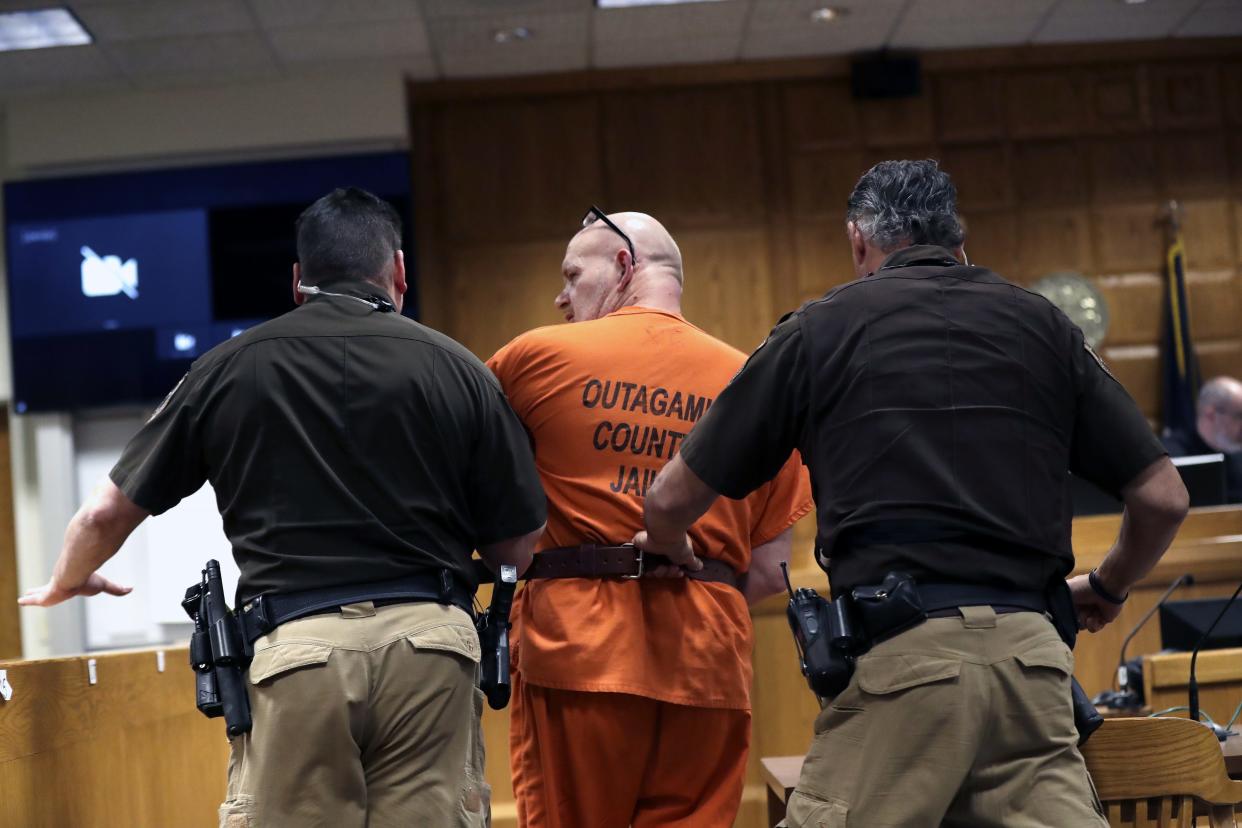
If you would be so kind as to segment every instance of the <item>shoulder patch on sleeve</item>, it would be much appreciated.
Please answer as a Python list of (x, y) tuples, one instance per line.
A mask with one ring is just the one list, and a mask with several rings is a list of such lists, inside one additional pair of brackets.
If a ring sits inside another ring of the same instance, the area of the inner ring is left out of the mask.
[(147, 421), (148, 423), (154, 420), (159, 414), (163, 412), (173, 397), (189, 375), (187, 371), (173, 388), (160, 403), (152, 413)]
[(1117, 380), (1111, 372), (1102, 358), (1088, 343), (1084, 341), (1084, 348), (1104, 372), (1111, 378)]

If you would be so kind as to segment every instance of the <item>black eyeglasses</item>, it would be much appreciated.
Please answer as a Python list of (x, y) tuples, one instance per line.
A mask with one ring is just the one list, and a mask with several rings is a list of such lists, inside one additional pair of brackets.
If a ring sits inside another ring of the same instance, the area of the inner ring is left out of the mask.
[(625, 242), (631, 255), (631, 264), (636, 263), (636, 254), (634, 245), (630, 237), (608, 218), (604, 211), (596, 206), (592, 205), (583, 218), (581, 227), (586, 228), (590, 226), (597, 220), (603, 221), (605, 225), (620, 236)]

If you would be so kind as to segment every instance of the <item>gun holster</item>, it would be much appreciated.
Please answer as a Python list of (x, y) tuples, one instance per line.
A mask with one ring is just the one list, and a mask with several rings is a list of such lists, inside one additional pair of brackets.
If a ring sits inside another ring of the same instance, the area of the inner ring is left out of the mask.
[[(910, 575), (890, 571), (879, 585), (858, 587), (830, 602), (811, 589), (800, 589), (792, 595), (786, 612), (799, 650), (802, 671), (814, 693), (821, 698), (838, 695), (849, 683), (857, 659), (877, 643), (923, 622), (931, 611), (976, 604), (1017, 605), (1032, 611), (1047, 612), (1063, 641), (1072, 651), (1077, 633), (1077, 615), (1066, 581), (1056, 578), (1043, 595), (973, 586), (939, 585), (921, 588)], [(1071, 694), (1075, 724), (1081, 746), (1104, 721), (1076, 679), (1071, 676)]]
[[(1063, 578), (1056, 578), (1049, 586), (1047, 592), (1048, 612), (1056, 629), (1066, 646), (1073, 650), (1078, 632), (1078, 616), (1068, 584)], [(1095, 731), (1102, 725), (1104, 720), (1076, 678), (1071, 675), (1071, 693), (1075, 726), (1078, 732), (1078, 746), (1083, 745)]]
[(194, 623), (195, 630), (191, 637), (189, 651), (190, 663), (196, 674), (196, 707), (208, 718), (225, 717), (227, 735), (231, 738), (250, 731), (252, 724), (245, 674), (250, 658), (236, 615), (230, 611), (224, 598), (218, 562), (210, 560), (203, 571), (201, 581), (188, 589), (182, 603), (183, 608)]
[(516, 567), (502, 564), (495, 578), (491, 603), (475, 620), (482, 652), (479, 677), (479, 686), (487, 698), (490, 708), (498, 710), (507, 706), (511, 693), (510, 658), (509, 637), (511, 608), (517, 580)]

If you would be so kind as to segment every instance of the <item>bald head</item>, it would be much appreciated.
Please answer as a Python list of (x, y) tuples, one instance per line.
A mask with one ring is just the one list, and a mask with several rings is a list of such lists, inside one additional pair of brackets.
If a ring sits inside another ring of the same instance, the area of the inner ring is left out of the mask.
[[(629, 237), (635, 247), (635, 271), (648, 271), (652, 275), (664, 275), (673, 277), (679, 284), (683, 283), (683, 264), (680, 250), (671, 235), (662, 224), (651, 216), (640, 212), (622, 212), (609, 215), (609, 219)], [(624, 247), (624, 240), (602, 220), (598, 220), (581, 231), (579, 235), (597, 235), (601, 232), (613, 238), (604, 240), (605, 244), (615, 245), (618, 241)]]
[(1206, 382), (1201, 388), (1198, 401), (1197, 424), (1200, 435), (1209, 446), (1218, 451), (1229, 453), (1242, 452), (1242, 382), (1230, 377), (1221, 376)]
[(599, 318), (627, 306), (650, 307), (679, 313), (683, 274), (682, 256), (677, 244), (664, 226), (650, 215), (636, 212), (623, 212), (608, 215), (609, 220), (627, 236), (633, 245), (633, 255), (623, 236), (601, 219), (579, 230), (569, 242), (562, 268), (564, 286), (554, 302), (569, 321), (586, 321)]

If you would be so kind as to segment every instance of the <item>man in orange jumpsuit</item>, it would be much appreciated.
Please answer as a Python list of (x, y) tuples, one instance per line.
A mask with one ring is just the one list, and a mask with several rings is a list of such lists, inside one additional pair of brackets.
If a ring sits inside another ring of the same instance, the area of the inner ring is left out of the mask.
[(548, 523), (526, 585), (515, 603), (514, 690), (511, 725), (511, 755), (520, 826), (528, 828), (730, 827), (740, 805), (749, 739), (752, 627), (747, 606), (782, 589), (779, 562), (788, 558), (792, 525), (812, 508), (808, 479), (796, 456), (774, 480), (742, 501), (719, 500), (689, 533), (698, 556), (692, 573), (620, 545), (641, 529), (645, 489), (745, 360), (745, 355), (696, 328), (681, 316), (682, 259), (672, 236), (653, 218), (632, 212), (606, 216), (594, 207), (567, 248), (557, 306), (572, 324), (535, 329), (508, 343), (488, 362), (530, 434), (549, 505)]

